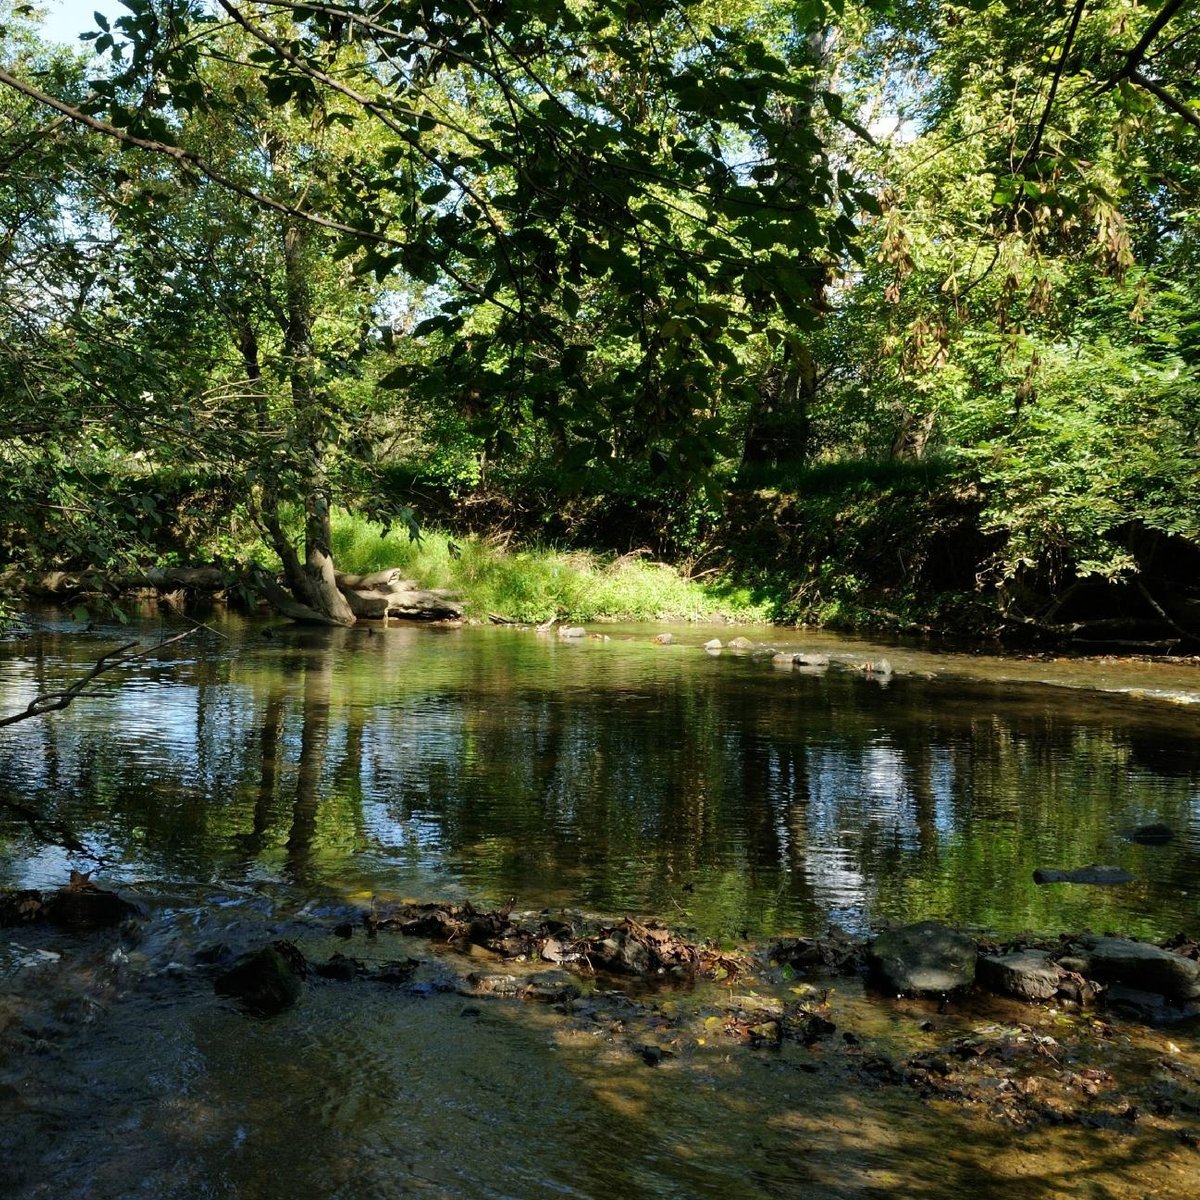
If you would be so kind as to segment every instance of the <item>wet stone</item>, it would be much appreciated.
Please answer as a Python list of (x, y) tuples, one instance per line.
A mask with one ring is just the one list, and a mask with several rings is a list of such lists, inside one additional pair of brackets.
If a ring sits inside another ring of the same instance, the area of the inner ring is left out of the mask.
[(1123, 868), (1117, 866), (1092, 864), (1084, 867), (1070, 869), (1040, 868), (1033, 871), (1033, 881), (1038, 884), (1066, 883), (1108, 886), (1124, 884), (1133, 881), (1133, 875)]
[(516, 997), (522, 992), (522, 985), (515, 976), (508, 974), (487, 974), (473, 972), (466, 977), (465, 987), (461, 989), (465, 994), (483, 996)]
[[(822, 1039), (832, 1036), (837, 1030), (836, 1024), (818, 1013), (801, 1014), (790, 1025), (789, 1032), (805, 1045), (812, 1046)], [(844, 1037), (846, 1044), (851, 1045), (857, 1043), (852, 1034), (847, 1033)]]
[(749, 1026), (747, 1030), (751, 1043), (755, 1045), (776, 1044), (782, 1040), (782, 1027), (779, 1021), (772, 1020), (758, 1022)]
[(652, 967), (649, 951), (642, 943), (621, 933), (617, 933), (595, 944), (589, 955), (594, 966), (601, 969), (613, 972), (637, 975), (646, 974)]
[(228, 943), (218, 942), (202, 947), (195, 951), (192, 957), (193, 964), (197, 966), (208, 967), (220, 966), (227, 967), (233, 962), (235, 956), (234, 951)]
[(239, 999), (248, 1011), (261, 1015), (274, 1015), (291, 1007), (299, 1000), (302, 990), (302, 968), (293, 956), (278, 945), (266, 946), (246, 956), (235, 966), (216, 980), (214, 987), (217, 994)]
[(1088, 935), (1079, 939), (1075, 947), (1086, 964), (1086, 970), (1080, 973), (1105, 983), (1126, 985), (1178, 1000), (1200, 999), (1200, 963), (1155, 946), (1126, 939)]
[(1130, 837), (1132, 841), (1149, 845), (1165, 844), (1173, 839), (1174, 833), (1170, 826), (1162, 823), (1151, 823), (1139, 827), (1133, 831)]
[[(390, 984), (404, 984), (410, 981), (420, 964), (419, 960), (411, 958), (384, 961), (371, 974), (371, 978), (379, 982)], [(341, 959), (341, 955), (334, 955), (333, 959)]]
[(827, 668), (830, 664), (829, 656), (825, 654), (800, 652), (793, 657), (796, 666), (819, 669)]
[(880, 934), (867, 950), (867, 968), (872, 981), (885, 990), (904, 995), (938, 995), (968, 987), (974, 982), (977, 954), (975, 942), (965, 934), (933, 921), (925, 921)]
[(977, 981), (991, 991), (1029, 1001), (1049, 1000), (1059, 992), (1061, 970), (1045, 951), (1026, 950), (1009, 954), (983, 956), (979, 958), (976, 970)]
[(364, 964), (357, 960), (335, 952), (326, 963), (314, 965), (315, 973), (320, 977), (340, 982), (351, 982), (364, 972)]
[(546, 1003), (557, 1003), (577, 998), (581, 995), (581, 991), (575, 979), (565, 971), (546, 971), (530, 976), (527, 981), (524, 995), (526, 999)]
[(29, 923), (43, 919), (47, 916), (46, 906), (41, 892), (27, 889), (0, 894), (0, 926), (6, 927)]
[(633, 1046), (634, 1050), (648, 1066), (658, 1066), (666, 1059), (674, 1057), (674, 1052), (664, 1047), (649, 1043), (641, 1043)]
[(69, 887), (58, 890), (47, 905), (49, 919), (55, 924), (67, 929), (80, 931), (110, 927), (138, 914), (137, 908), (113, 892), (87, 887)]
[(1167, 1026), (1195, 1020), (1200, 1014), (1200, 1001), (1172, 1001), (1159, 993), (1113, 983), (1105, 992), (1103, 998), (1105, 1009), (1125, 1018), (1156, 1026)]

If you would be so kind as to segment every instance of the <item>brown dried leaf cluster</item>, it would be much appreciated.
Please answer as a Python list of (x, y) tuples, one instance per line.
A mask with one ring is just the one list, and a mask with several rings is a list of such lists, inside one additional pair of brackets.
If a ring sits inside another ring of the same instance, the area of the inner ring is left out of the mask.
[(435, 904), (401, 904), (368, 914), (365, 920), (369, 934), (388, 931), (464, 948), (474, 944), (506, 958), (539, 959), (580, 970), (646, 978), (734, 977), (745, 968), (743, 958), (685, 938), (655, 920), (643, 923), (628, 917), (613, 925), (589, 926), (580, 919), (542, 915), (536, 924), (523, 924), (512, 916), (510, 907), (484, 912), (471, 905)]

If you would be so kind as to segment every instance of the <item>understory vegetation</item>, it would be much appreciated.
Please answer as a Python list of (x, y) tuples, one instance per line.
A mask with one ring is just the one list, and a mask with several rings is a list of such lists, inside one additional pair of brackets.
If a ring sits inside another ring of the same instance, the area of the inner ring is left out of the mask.
[(397, 565), (427, 586), (461, 589), (472, 613), (520, 620), (714, 616), (1053, 639), (1194, 653), (1200, 634), (1200, 147), (1199, 30), (1183, 0), (1077, 0), (1059, 7), (1026, 0), (688, 0), (406, 4), (129, 0), (68, 48), (43, 39), (33, 7), (0, 1), (0, 566), (19, 570), (219, 562), (236, 572), (266, 565), (285, 585), (271, 596), (294, 619), (353, 624), (338, 572)]
[(478, 621), (496, 617), (515, 622), (540, 623), (555, 617), (573, 621), (658, 620), (755, 622), (771, 619), (771, 603), (725, 581), (714, 583), (689, 580), (670, 564), (649, 559), (646, 554), (604, 555), (588, 550), (557, 550), (540, 547), (510, 546), (497, 539), (471, 534), (454, 538), (438, 530), (424, 530), (418, 541), (405, 533), (382, 533), (379, 528), (349, 514), (334, 512), (332, 525), (334, 557), (344, 571), (363, 574), (395, 566), (424, 588), (448, 590), (462, 597), (467, 616)]

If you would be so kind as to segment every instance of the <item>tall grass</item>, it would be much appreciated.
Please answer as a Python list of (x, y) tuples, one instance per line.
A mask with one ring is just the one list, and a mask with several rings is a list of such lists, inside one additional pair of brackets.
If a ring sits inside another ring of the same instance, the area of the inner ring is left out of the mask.
[(586, 552), (534, 547), (511, 550), (495, 541), (473, 537), (454, 539), (438, 530), (425, 530), (418, 542), (401, 532), (381, 533), (378, 527), (355, 515), (339, 511), (334, 514), (332, 551), (340, 572), (363, 573), (395, 566), (423, 587), (449, 589), (461, 595), (469, 617), (482, 620), (492, 613), (516, 622), (539, 622), (555, 617), (569, 621), (626, 620), (765, 621), (770, 606), (743, 589), (721, 582), (691, 582), (668, 566), (629, 556), (613, 559)]

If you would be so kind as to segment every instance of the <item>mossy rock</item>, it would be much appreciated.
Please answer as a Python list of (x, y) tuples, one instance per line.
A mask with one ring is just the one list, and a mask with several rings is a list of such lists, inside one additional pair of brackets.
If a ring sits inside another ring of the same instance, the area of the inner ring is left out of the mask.
[(273, 1015), (292, 1007), (300, 998), (302, 991), (303, 968), (294, 955), (287, 953), (277, 945), (271, 945), (250, 953), (217, 979), (214, 986), (217, 994), (237, 998), (247, 1010), (258, 1015)]

